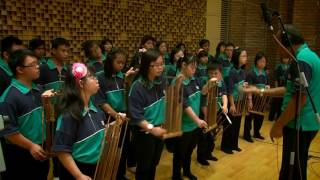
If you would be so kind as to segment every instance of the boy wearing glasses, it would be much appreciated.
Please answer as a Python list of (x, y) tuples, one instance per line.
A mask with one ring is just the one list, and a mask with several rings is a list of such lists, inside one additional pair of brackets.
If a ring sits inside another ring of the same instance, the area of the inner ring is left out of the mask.
[(42, 124), (43, 120), (42, 118), (43, 108), (41, 102), (41, 96), (49, 96), (53, 94), (48, 91), (42, 94), (33, 81), (40, 76), (38, 60), (32, 52), (28, 50), (17, 50), (11, 55), (8, 63), (14, 77), (11, 82), (10, 86), (6, 89), (0, 99), (1, 105), (1, 111), (6, 113), (10, 120), (0, 135), (5, 137), (6, 141), (4, 148), (4, 153), (7, 171), (3, 175), (3, 179), (20, 179), (22, 173), (25, 179), (47, 179), (48, 169), (49, 171), (49, 162), (45, 153), (41, 145), (44, 141), (43, 137)]

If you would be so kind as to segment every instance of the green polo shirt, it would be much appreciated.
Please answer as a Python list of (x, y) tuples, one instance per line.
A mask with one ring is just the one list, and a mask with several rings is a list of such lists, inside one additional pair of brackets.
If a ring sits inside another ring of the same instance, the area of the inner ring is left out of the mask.
[[(198, 117), (200, 113), (200, 102), (201, 98), (200, 83), (196, 78), (192, 77), (193, 78), (185, 79), (183, 82), (184, 89), (183, 90), (183, 108), (185, 109), (189, 107), (191, 107), (194, 112)], [(185, 132), (190, 132), (194, 130), (198, 127), (196, 123), (194, 121), (187, 113), (183, 112), (182, 119), (182, 131)]]
[(10, 118), (10, 120), (7, 124), (4, 131), (0, 133), (4, 135), (8, 135), (16, 133), (21, 133), (25, 137), (34, 143), (41, 144), (45, 140), (45, 136), (43, 136), (42, 128), (45, 123), (42, 115), (43, 113), (43, 109), (41, 101), (41, 92), (34, 83), (31, 89), (16, 79), (12, 79), (10, 86), (4, 92), (0, 99), (0, 102), (4, 104), (5, 111)]
[[(300, 61), (309, 65), (312, 71), (312, 76), (308, 83), (309, 87), (310, 94), (314, 101), (316, 107), (319, 112), (320, 108), (320, 71), (320, 60), (318, 56), (315, 52), (311, 51), (307, 45), (308, 44), (303, 44), (297, 50), (295, 55), (298, 61)], [(320, 129), (320, 125), (317, 121), (314, 113), (312, 108), (311, 101), (307, 95), (306, 103), (301, 109), (300, 113), (300, 117), (296, 128), (302, 128), (303, 131), (315, 131)], [(287, 80), (286, 90), (287, 90), (284, 96), (283, 104), (282, 107), (282, 111), (286, 108), (290, 100), (296, 91), (296, 87), (293, 81)], [(295, 128), (295, 121), (291, 121), (286, 125), (291, 128)]]

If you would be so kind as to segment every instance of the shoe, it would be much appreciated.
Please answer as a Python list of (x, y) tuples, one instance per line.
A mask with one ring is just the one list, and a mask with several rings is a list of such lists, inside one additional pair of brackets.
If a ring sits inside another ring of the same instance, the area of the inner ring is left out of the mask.
[(136, 173), (136, 167), (129, 167), (127, 168), (129, 172), (134, 173)]
[(221, 148), (222, 151), (227, 154), (233, 154), (232, 150), (229, 149)]
[(252, 137), (263, 140), (265, 139), (263, 136), (259, 135), (255, 135)]
[(189, 174), (184, 174), (185, 177), (189, 178), (189, 180), (198, 180), (196, 179), (198, 178), (191, 173), (187, 173)]
[(244, 137), (244, 141), (245, 140), (248, 142), (253, 143), (254, 142), (252, 138), (250, 137)]
[(201, 165), (208, 166), (210, 165), (208, 161), (204, 159), (197, 159), (197, 160)]
[(213, 156), (210, 154), (207, 158), (207, 160), (218, 161), (218, 159), (214, 156)]
[(233, 149), (233, 150), (240, 152), (243, 150), (238, 147)]

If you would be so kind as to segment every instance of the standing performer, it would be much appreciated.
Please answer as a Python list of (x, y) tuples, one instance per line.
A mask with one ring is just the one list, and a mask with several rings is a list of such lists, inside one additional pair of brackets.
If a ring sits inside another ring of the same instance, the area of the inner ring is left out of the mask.
[(104, 62), (104, 57), (102, 53), (101, 49), (95, 41), (90, 40), (83, 42), (82, 46), (85, 53), (86, 59), (87, 57), (87, 61), (86, 63), (88, 67), (94, 71), (96, 76), (97, 76), (104, 73), (104, 67), (103, 60)]
[[(275, 75), (276, 78), (275, 83), (275, 87), (282, 87), (286, 85), (286, 81), (290, 64), (289, 63), (289, 58), (281, 58), (281, 63), (276, 66)], [(281, 112), (281, 107), (283, 100), (283, 98), (281, 97), (274, 97), (273, 96), (272, 101), (269, 114), (269, 120), (272, 121), (280, 116)]]
[[(216, 78), (217, 82), (218, 92), (217, 103), (221, 104), (222, 108), (221, 109), (219, 105), (217, 105), (217, 116), (221, 110), (225, 113), (228, 113), (228, 102), (226, 88), (224, 82), (222, 78), (222, 68), (221, 63), (215, 60), (211, 63), (209, 63), (208, 68), (208, 73), (209, 79)], [(197, 154), (197, 160), (200, 164), (205, 165), (209, 165), (208, 161), (206, 160), (211, 160), (215, 161), (219, 160), (214, 156), (213, 157), (212, 153), (215, 147), (215, 142), (214, 142), (216, 134), (215, 135), (212, 131), (205, 134), (201, 132), (200, 133), (198, 141)], [(207, 120), (206, 114), (209, 109), (207, 107), (207, 102), (203, 103), (202, 101), (201, 106), (202, 113), (206, 117), (203, 119)], [(202, 90), (202, 94), (207, 96), (208, 92), (208, 84), (206, 84)], [(203, 97), (202, 100), (203, 102)]]
[(32, 51), (33, 51), (38, 60), (40, 64), (45, 64), (47, 61), (45, 57), (46, 53), (45, 48), (45, 41), (41, 39), (40, 38), (40, 37), (36, 38), (35, 38), (30, 41), (29, 44), (28, 48)]
[(156, 39), (150, 35), (145, 35), (141, 40), (140, 48), (138, 52), (136, 52), (131, 61), (130, 66), (131, 67), (135, 68), (133, 69), (139, 68), (139, 67), (141, 63), (141, 54), (143, 53), (139, 51), (145, 51), (149, 49), (153, 49), (155, 47)]
[(10, 84), (13, 74), (13, 73), (8, 65), (9, 57), (12, 52), (19, 49), (23, 49), (23, 43), (19, 38), (12, 36), (8, 36), (1, 40), (1, 46), (0, 65), (0, 94), (1, 96), (4, 91)]
[(185, 56), (178, 61), (177, 66), (181, 74), (186, 78), (183, 82), (183, 106), (184, 110), (182, 118), (182, 129), (183, 133), (181, 137), (175, 138), (176, 142), (173, 144), (175, 145), (173, 155), (173, 174), (172, 179), (181, 179), (181, 166), (183, 169), (183, 175), (192, 180), (198, 179), (191, 172), (191, 156), (197, 142), (197, 137), (200, 130), (199, 128), (203, 128), (207, 126), (206, 122), (199, 118), (200, 108), (201, 91), (200, 87), (200, 83), (194, 76), (196, 70), (197, 64), (197, 58), (194, 56)]
[(164, 63), (163, 58), (157, 50), (152, 49), (142, 53), (141, 63), (138, 75), (132, 85), (129, 94), (129, 102), (128, 106), (131, 120), (129, 121), (134, 128), (134, 135), (136, 150), (137, 167), (135, 177), (138, 180), (151, 180), (155, 179), (156, 167), (159, 162), (164, 143), (161, 138), (167, 131), (159, 126), (165, 121), (165, 99), (164, 95), (165, 81), (160, 77), (164, 69)]
[[(249, 85), (253, 85), (259, 88), (260, 89), (266, 89), (270, 88), (269, 83), (268, 77), (266, 72), (265, 69), (267, 62), (266, 58), (263, 52), (258, 52), (255, 57), (253, 69), (248, 73), (246, 78)], [(265, 137), (261, 136), (260, 130), (262, 126), (264, 118), (264, 116), (258, 114), (248, 113), (245, 118), (244, 129), (244, 139), (249, 142), (253, 142), (250, 131), (251, 131), (252, 121), (253, 118), (254, 120), (254, 133), (253, 137), (255, 138), (262, 139), (262, 141)], [(252, 101), (253, 101), (252, 96), (250, 93), (248, 96), (248, 108), (251, 109), (253, 108)]]
[(108, 52), (109, 54), (113, 48), (113, 44), (111, 40), (106, 38), (105, 38), (101, 41), (100, 46), (101, 51), (102, 49), (102, 57), (103, 55), (102, 59), (103, 61), (107, 59)]
[(208, 62), (210, 62), (210, 63), (214, 61), (215, 60), (213, 56), (209, 53), (210, 49), (210, 41), (207, 39), (202, 39), (199, 41), (199, 45), (200, 49), (202, 49), (208, 53)]
[(102, 141), (104, 136), (104, 123), (105, 117), (104, 113), (94, 106), (93, 102), (90, 101), (91, 96), (97, 92), (99, 88), (98, 82), (95, 76), (91, 73), (83, 63), (75, 63), (68, 71), (63, 90), (60, 97), (59, 106), (61, 114), (58, 118), (53, 150), (57, 155), (62, 165), (59, 170), (59, 176), (60, 180), (83, 179), (89, 180), (94, 177), (97, 162), (100, 154)]
[(10, 119), (4, 130), (1, 132), (4, 136), (6, 140), (4, 148), (4, 154), (6, 166), (6, 172), (2, 174), (2, 178), (6, 180), (10, 180), (21, 179), (22, 176), (26, 179), (45, 180), (47, 179), (49, 168), (49, 161), (47, 160), (47, 156), (41, 145), (44, 143), (42, 127), (44, 121), (42, 116), (43, 110), (41, 99), (41, 92), (33, 82), (33, 81), (39, 77), (39, 64), (37, 59), (33, 53), (29, 50), (17, 50), (9, 57), (9, 66), (14, 76), (9, 87), (4, 92), (0, 99), (3, 109), (0, 111), (6, 113)]
[[(306, 89), (301, 87), (302, 86), (299, 80), (299, 74), (295, 62), (291, 62), (288, 73), (287, 82), (285, 87), (272, 88), (262, 91), (256, 88), (247, 92), (253, 92), (257, 94), (261, 94), (267, 96), (283, 96), (282, 112), (280, 116), (274, 124), (270, 132), (271, 139), (283, 137), (282, 163), (279, 178), (281, 180), (287, 180), (298, 179), (307, 180), (307, 167), (309, 147), (312, 141), (320, 128), (320, 123), (317, 119), (312, 107), (311, 102), (307, 94)], [(287, 48), (291, 46), (289, 50), (296, 58), (301, 72), (303, 72), (307, 81), (309, 92), (314, 101), (315, 109), (320, 110), (320, 85), (320, 78), (320, 59), (318, 55), (309, 48), (299, 30), (291, 24), (284, 25), (286, 33), (287, 31), (288, 39), (280, 30), (277, 35), (283, 45)], [(286, 53), (282, 47), (279, 47), (282, 58), (289, 58), (289, 53)], [(299, 102), (301, 111), (297, 112), (297, 104)], [(295, 114), (298, 113), (297, 120), (295, 120)], [(299, 93), (300, 97), (300, 100), (297, 99)], [(292, 152), (295, 152), (294, 156), (292, 156)], [(293, 167), (291, 162), (295, 162)]]
[(162, 56), (163, 56), (164, 60), (164, 61), (166, 65), (169, 64), (170, 60), (170, 54), (168, 52), (168, 46), (166, 42), (164, 41), (160, 41), (156, 43), (156, 47), (159, 51)]
[[(111, 116), (111, 122), (115, 120), (119, 115), (124, 121), (126, 118), (126, 114), (127, 108), (125, 98), (125, 76), (129, 76), (131, 72), (132, 73), (136, 73), (133, 70), (129, 71), (125, 74), (121, 72), (124, 67), (126, 63), (126, 59), (127, 57), (126, 52), (120, 49), (115, 49), (108, 54), (107, 59), (104, 64), (105, 73), (100, 75), (98, 78), (99, 82), (100, 88), (98, 92), (95, 96), (95, 101), (108, 116)], [(128, 151), (128, 142), (130, 137), (129, 131), (126, 132), (126, 137), (123, 136), (127, 127), (123, 126), (121, 133), (121, 139), (125, 138), (124, 144), (123, 144), (121, 157), (120, 164), (118, 170), (118, 175), (117, 179), (121, 179), (121, 180), (125, 179), (126, 169), (126, 163)]]
[(42, 64), (40, 67), (40, 76), (37, 82), (41, 85), (46, 89), (53, 89), (56, 91), (60, 90), (63, 84), (64, 78), (67, 72), (67, 67), (65, 64), (69, 57), (70, 44), (69, 43), (66, 39), (62, 38), (57, 38), (52, 41), (52, 58), (48, 59), (46, 64)]
[(221, 146), (221, 150), (228, 154), (233, 154), (232, 150), (241, 151), (238, 145), (238, 140), (242, 115), (233, 116), (237, 112), (242, 112), (242, 109), (236, 109), (236, 104), (239, 99), (241, 89), (246, 86), (247, 83), (245, 82), (246, 76), (244, 69), (247, 62), (247, 54), (246, 50), (238, 48), (233, 51), (232, 60), (233, 65), (234, 65), (230, 71), (229, 77), (227, 83), (227, 89), (228, 97), (230, 108), (229, 112), (232, 123), (228, 128), (224, 128), (222, 137)]

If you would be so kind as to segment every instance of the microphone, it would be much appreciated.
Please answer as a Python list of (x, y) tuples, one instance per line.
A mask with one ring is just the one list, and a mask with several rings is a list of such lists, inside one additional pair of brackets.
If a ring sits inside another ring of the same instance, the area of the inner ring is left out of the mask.
[(273, 31), (273, 27), (271, 23), (272, 21), (272, 16), (273, 16), (270, 11), (267, 7), (266, 3), (264, 2), (263, 2), (259, 5), (261, 6), (262, 14), (263, 17), (265, 22), (269, 27), (271, 31)]

